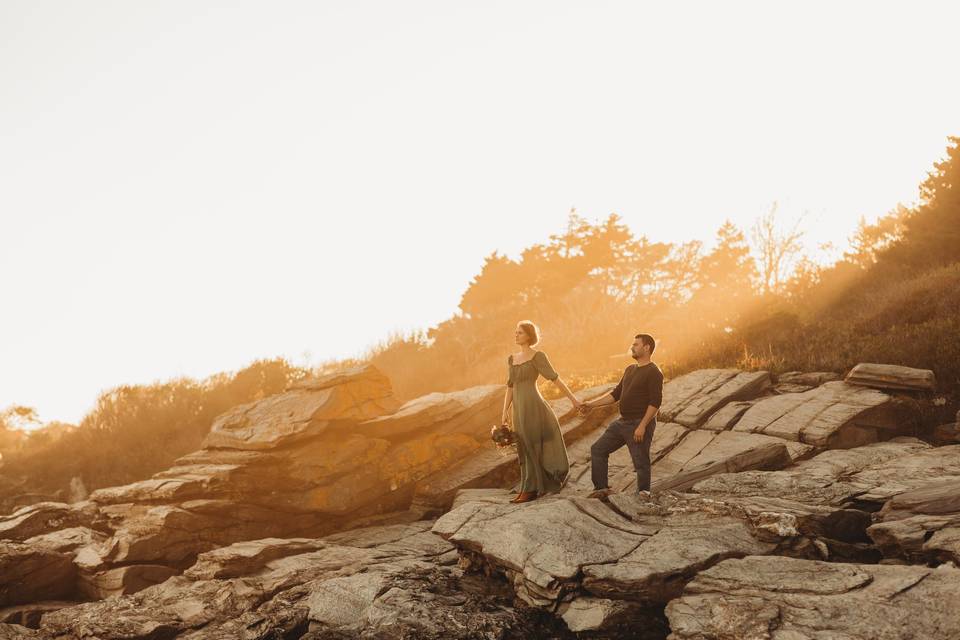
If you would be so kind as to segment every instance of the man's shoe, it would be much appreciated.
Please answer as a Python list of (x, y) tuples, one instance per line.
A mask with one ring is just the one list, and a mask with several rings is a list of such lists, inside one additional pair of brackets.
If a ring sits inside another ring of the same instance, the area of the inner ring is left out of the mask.
[(599, 489), (594, 491), (588, 495), (588, 498), (599, 499), (605, 498), (615, 492), (609, 488), (605, 488), (603, 489)]
[(522, 503), (532, 501), (537, 499), (537, 492), (522, 492), (509, 502), (516, 503)]

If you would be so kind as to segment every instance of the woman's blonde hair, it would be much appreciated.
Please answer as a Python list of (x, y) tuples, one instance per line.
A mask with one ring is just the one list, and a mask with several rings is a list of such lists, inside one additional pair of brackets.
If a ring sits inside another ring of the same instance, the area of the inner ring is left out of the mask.
[(540, 329), (531, 321), (525, 320), (519, 322), (517, 326), (522, 330), (523, 330), (527, 337), (529, 346), (535, 346), (540, 340)]

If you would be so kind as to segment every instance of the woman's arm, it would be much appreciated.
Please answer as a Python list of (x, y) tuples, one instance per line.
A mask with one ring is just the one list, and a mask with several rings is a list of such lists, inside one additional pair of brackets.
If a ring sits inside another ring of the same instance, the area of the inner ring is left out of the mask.
[(506, 424), (508, 421), (508, 413), (510, 406), (512, 402), (513, 390), (511, 386), (508, 386), (505, 393), (504, 400), (501, 424)]
[(573, 393), (561, 378), (558, 375), (553, 381), (556, 386), (570, 399), (575, 409), (579, 409), (582, 404), (575, 396)]

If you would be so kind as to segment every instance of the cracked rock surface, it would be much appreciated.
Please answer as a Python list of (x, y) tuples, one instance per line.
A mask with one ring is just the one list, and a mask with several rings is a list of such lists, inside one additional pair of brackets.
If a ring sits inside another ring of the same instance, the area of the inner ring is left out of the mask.
[(931, 568), (923, 567), (832, 563), (771, 557), (748, 557), (727, 560), (701, 573), (688, 584), (682, 596), (666, 605), (666, 614), (670, 620), (671, 640), (766, 640), (770, 639), (811, 640), (823, 638), (895, 640), (960, 638), (960, 617), (955, 609), (960, 597), (960, 570), (951, 567)]

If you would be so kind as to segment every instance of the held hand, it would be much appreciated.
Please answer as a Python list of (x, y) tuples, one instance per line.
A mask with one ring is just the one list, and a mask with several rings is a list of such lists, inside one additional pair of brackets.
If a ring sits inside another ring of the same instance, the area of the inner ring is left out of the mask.
[(642, 442), (643, 438), (645, 434), (646, 426), (638, 426), (634, 432), (634, 440), (639, 443)]
[(579, 415), (584, 416), (590, 412), (592, 408), (586, 403), (578, 403), (576, 408)]

